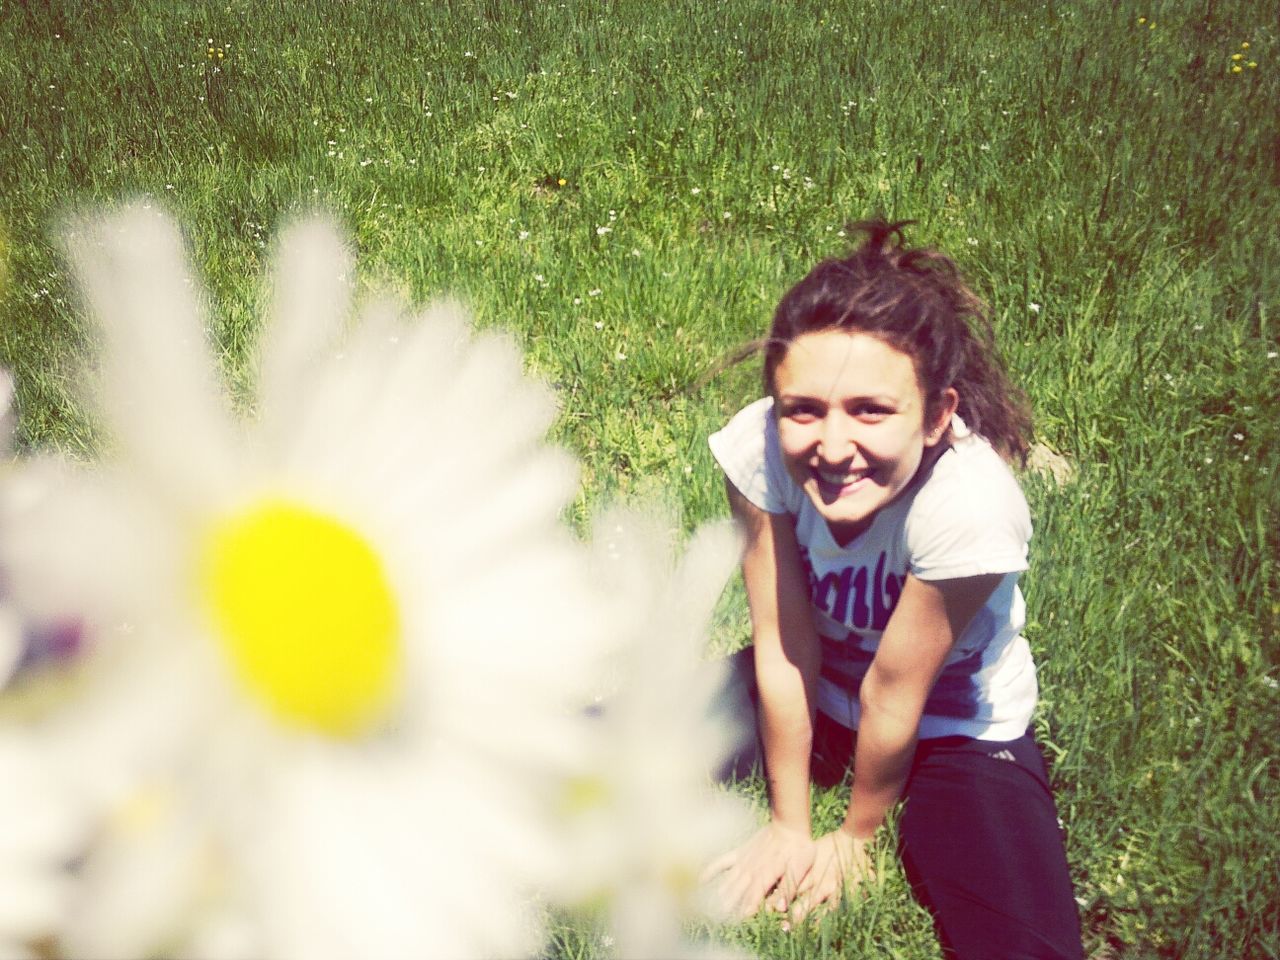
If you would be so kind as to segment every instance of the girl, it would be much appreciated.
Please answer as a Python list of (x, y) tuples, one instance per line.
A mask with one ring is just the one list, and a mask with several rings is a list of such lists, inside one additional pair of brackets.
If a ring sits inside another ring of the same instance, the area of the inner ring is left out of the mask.
[[(729, 905), (744, 916), (764, 905), (801, 919), (819, 905), (832, 903), (867, 870), (866, 845), (900, 795), (905, 800), (899, 826), (905, 868), (919, 897), (933, 911), (948, 955), (977, 958), (1082, 956), (1079, 925), (1057, 817), (1042, 758), (1027, 731), (1037, 692), (1034, 667), (1022, 631), (1025, 611), (1017, 580), (1025, 568), (1031, 527), (1027, 505), (1006, 461), (1024, 458), (1030, 418), (994, 355), (985, 308), (960, 278), (952, 261), (934, 250), (905, 248), (901, 224), (879, 220), (857, 225), (866, 240), (851, 256), (821, 262), (781, 299), (764, 350), (765, 397), (740, 411), (709, 443), (726, 477), (731, 508), (748, 535), (743, 568), (751, 615), (760, 730), (772, 818), (754, 837), (710, 866)], [(841, 827), (814, 840), (810, 832), (809, 782), (839, 783), (852, 763), (853, 777), (847, 814)]]

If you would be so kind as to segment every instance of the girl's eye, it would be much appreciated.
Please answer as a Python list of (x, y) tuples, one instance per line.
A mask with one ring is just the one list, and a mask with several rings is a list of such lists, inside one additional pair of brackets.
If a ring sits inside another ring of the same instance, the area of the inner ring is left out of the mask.
[(801, 423), (809, 423), (821, 417), (821, 412), (815, 405), (802, 403), (785, 404), (781, 411), (783, 417)]
[(873, 405), (860, 405), (853, 410), (853, 415), (863, 422), (874, 423), (882, 421), (893, 412), (886, 407)]

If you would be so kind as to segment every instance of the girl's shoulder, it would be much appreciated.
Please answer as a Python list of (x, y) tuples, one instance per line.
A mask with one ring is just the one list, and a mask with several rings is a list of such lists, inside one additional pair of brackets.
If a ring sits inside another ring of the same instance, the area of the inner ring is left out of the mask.
[(744, 407), (721, 429), (707, 438), (712, 454), (730, 482), (750, 502), (769, 513), (795, 513), (799, 508), (798, 498), (804, 496), (791, 480), (782, 461), (773, 409), (773, 398), (766, 396)]
[(913, 497), (904, 522), (904, 533), (913, 572), (922, 579), (942, 579), (986, 573), (1007, 573), (1025, 569), (1032, 528), (1029, 507), (1011, 468), (983, 437), (967, 432), (961, 424), (951, 445), (938, 458)]

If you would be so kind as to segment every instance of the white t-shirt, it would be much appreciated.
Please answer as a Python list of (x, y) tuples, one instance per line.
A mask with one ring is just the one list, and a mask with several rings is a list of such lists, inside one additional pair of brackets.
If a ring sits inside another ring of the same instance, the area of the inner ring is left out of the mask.
[(939, 580), (987, 574), (1005, 574), (999, 585), (956, 642), (926, 702), (919, 730), (921, 739), (958, 735), (987, 740), (1013, 740), (1026, 732), (1037, 697), (1035, 667), (1022, 632), (1026, 609), (1016, 581), (1026, 567), (1031, 525), (1028, 507), (1012, 472), (986, 440), (968, 431), (958, 417), (953, 419), (954, 443), (897, 498), (874, 516), (871, 526), (845, 547), (839, 546), (807, 495), (787, 473), (781, 454), (772, 398), (766, 397), (744, 408), (708, 442), (727, 478), (747, 500), (766, 512), (792, 515), (810, 588), (811, 609), (823, 652), (817, 707), (842, 725), (856, 730), (859, 717), (858, 691), (909, 572), (920, 580)]

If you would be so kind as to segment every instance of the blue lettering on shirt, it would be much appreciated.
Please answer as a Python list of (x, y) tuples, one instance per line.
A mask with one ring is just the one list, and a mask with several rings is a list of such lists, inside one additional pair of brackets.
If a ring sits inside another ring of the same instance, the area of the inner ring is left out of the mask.
[(906, 577), (886, 570), (887, 556), (884, 551), (879, 554), (873, 569), (868, 565), (852, 565), (817, 576), (812, 566), (808, 549), (801, 546), (801, 554), (810, 588), (811, 603), (834, 620), (854, 630), (884, 631), (900, 597)]

